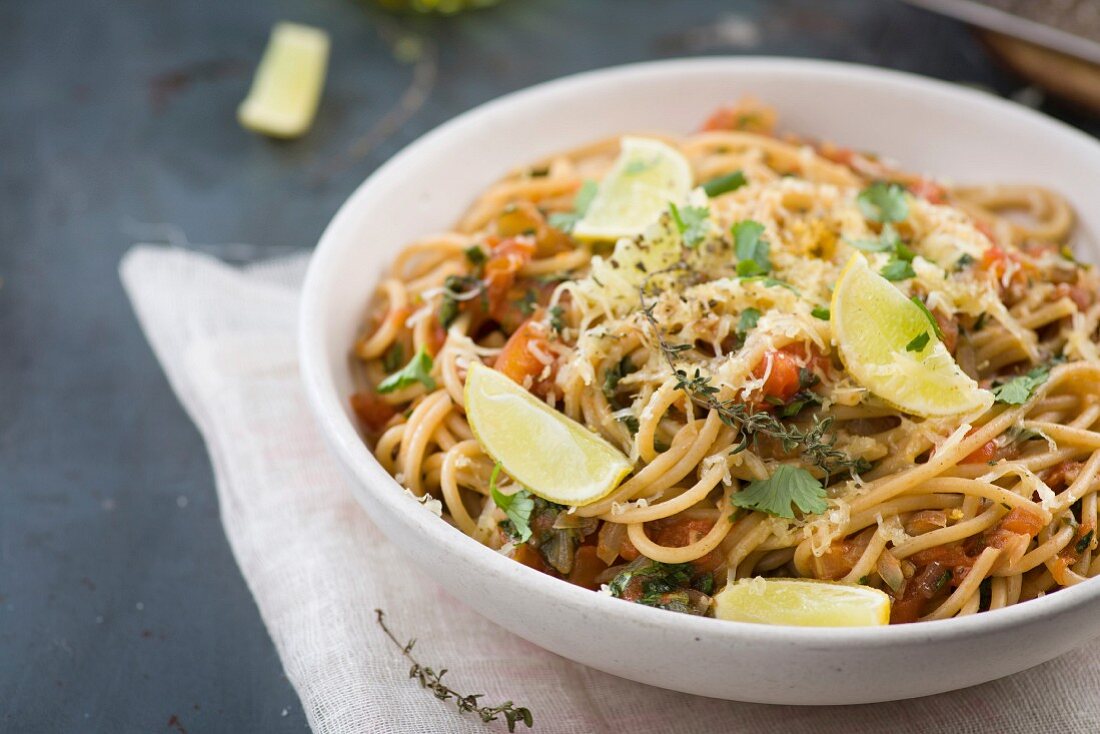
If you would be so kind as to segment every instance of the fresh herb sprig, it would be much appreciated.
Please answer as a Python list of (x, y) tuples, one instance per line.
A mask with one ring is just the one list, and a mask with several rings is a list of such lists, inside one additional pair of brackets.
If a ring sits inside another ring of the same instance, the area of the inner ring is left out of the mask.
[(676, 364), (682, 351), (690, 349), (690, 345), (673, 345), (666, 341), (653, 312), (656, 303), (645, 305), (645, 284), (641, 290), (643, 315), (652, 327), (660, 349), (677, 381), (676, 387), (685, 392), (698, 406), (716, 411), (723, 423), (740, 431), (741, 441), (731, 450), (735, 453), (743, 450), (762, 436), (778, 440), (786, 453), (801, 449), (802, 457), (825, 472), (827, 484), (830, 475), (843, 469), (856, 474), (870, 470), (870, 465), (865, 459), (852, 457), (835, 446), (836, 435), (830, 431), (833, 420), (831, 416), (820, 420), (816, 418), (808, 428), (783, 423), (778, 417), (767, 411), (753, 411), (750, 406), (731, 400), (722, 400), (717, 397), (719, 389), (710, 383), (710, 379), (697, 368), (692, 375)]
[(515, 732), (517, 723), (524, 723), (528, 729), (533, 726), (533, 715), (528, 708), (515, 706), (511, 700), (495, 706), (482, 706), (479, 701), (485, 694), (461, 694), (442, 682), (442, 678), (448, 670), (444, 668), (436, 672), (433, 668), (423, 665), (412, 656), (412, 650), (417, 640), (411, 639), (406, 643), (402, 644), (385, 623), (383, 610), (375, 608), (376, 621), (388, 638), (400, 649), (403, 656), (412, 663), (408, 677), (417, 679), (421, 687), (431, 691), (437, 699), (444, 701), (453, 699), (460, 713), (476, 713), (484, 723), (494, 721), (503, 715), (509, 732)]
[(436, 389), (436, 383), (430, 374), (433, 367), (433, 360), (423, 347), (416, 354), (401, 370), (390, 375), (377, 386), (377, 392), (384, 394), (390, 393), (416, 383), (422, 384), (429, 390)]

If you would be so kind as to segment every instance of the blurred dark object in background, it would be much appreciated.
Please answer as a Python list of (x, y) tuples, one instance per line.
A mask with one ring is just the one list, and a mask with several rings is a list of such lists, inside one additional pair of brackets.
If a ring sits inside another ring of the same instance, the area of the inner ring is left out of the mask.
[(388, 10), (421, 13), (434, 13), (447, 15), (466, 10), (479, 8), (497, 4), (500, 0), (373, 0), (379, 5)]
[(1056, 95), (1100, 114), (1100, 0), (905, 0), (910, 3), (963, 20), (978, 27), (980, 35), (994, 54), (1016, 72)]

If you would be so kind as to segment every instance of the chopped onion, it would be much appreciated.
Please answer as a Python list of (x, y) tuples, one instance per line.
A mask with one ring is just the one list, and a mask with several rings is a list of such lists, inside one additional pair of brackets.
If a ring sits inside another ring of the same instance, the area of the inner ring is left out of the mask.
[(877, 562), (876, 569), (880, 577), (895, 594), (899, 593), (905, 582), (905, 577), (899, 560), (894, 556), (890, 550), (884, 550), (880, 555)]
[(623, 540), (626, 536), (627, 524), (610, 522), (604, 522), (599, 531), (596, 555), (604, 563), (610, 565), (618, 558)]

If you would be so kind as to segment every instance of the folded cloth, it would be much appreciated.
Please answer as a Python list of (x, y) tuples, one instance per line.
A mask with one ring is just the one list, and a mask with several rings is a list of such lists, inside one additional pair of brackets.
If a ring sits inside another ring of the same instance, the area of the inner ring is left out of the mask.
[[(409, 663), (376, 623), (374, 608), (384, 608), (388, 625), (399, 639), (418, 638), (414, 653), (425, 665), (449, 669), (445, 681), (463, 694), (482, 693), (482, 706), (511, 700), (532, 710), (535, 731), (579, 733), (626, 731), (634, 734), (711, 731), (821, 733), (853, 731), (1003, 733), (1100, 732), (1100, 643), (1086, 643), (1073, 653), (1013, 677), (958, 692), (898, 703), (824, 708), (786, 707), (725, 702), (657, 689), (598, 672), (539, 649), (476, 615), (443, 591), (385, 540), (353, 498), (333, 458), (328, 454), (304, 398), (297, 367), (295, 342), (297, 297), (307, 259), (305, 254), (236, 269), (208, 256), (181, 249), (138, 246), (125, 255), (120, 273), (141, 325), (182, 404), (202, 432), (211, 458), (223, 524), (234, 554), (314, 732), (330, 734), (505, 731), (503, 720), (485, 725), (474, 713), (459, 713), (453, 701), (439, 701), (409, 678)], [(669, 678), (691, 660), (669, 660)]]

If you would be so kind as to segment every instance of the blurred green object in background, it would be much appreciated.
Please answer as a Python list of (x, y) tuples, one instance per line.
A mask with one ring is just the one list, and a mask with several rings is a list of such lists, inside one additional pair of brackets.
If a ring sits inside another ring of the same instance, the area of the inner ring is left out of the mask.
[(496, 4), (500, 0), (374, 0), (377, 4), (388, 10), (421, 13), (453, 14), (466, 10), (485, 7)]

